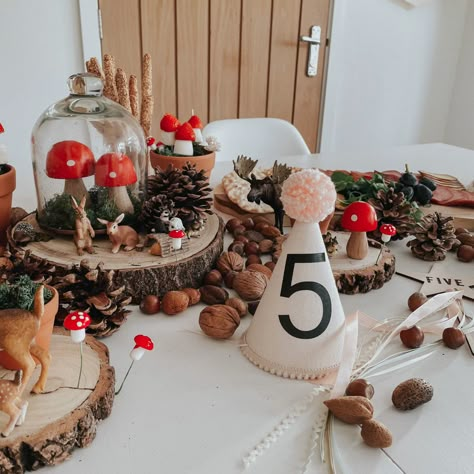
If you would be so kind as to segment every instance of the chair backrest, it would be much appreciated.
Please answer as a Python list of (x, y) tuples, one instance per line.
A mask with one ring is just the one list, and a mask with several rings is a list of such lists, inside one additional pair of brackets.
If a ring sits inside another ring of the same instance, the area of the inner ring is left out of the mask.
[(299, 131), (290, 123), (281, 119), (269, 118), (248, 118), (246, 119), (233, 119), (221, 120), (209, 123), (203, 130), (203, 137), (215, 136), (221, 144), (221, 151), (216, 154), (216, 159), (220, 161), (232, 160), (241, 154), (250, 156), (254, 159), (260, 159), (268, 156), (277, 158), (283, 156), (303, 154), (309, 154), (310, 151)]

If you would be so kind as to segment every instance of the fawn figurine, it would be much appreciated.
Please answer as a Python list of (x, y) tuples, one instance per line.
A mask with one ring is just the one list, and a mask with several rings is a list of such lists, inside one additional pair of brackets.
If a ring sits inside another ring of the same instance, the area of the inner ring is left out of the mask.
[(21, 396), (35, 368), (36, 364), (32, 356), (34, 356), (41, 362), (41, 371), (39, 379), (32, 389), (32, 393), (40, 393), (44, 392), (47, 377), (50, 363), (51, 357), (48, 351), (36, 344), (35, 338), (40, 326), (40, 322), (44, 314), (44, 287), (40, 286), (36, 291), (34, 298), (34, 304), (33, 311), (21, 309), (8, 309), (0, 310), (0, 347), (8, 353), (20, 366), (23, 374), (21, 382), (18, 389), (18, 396)]
[(92, 245), (92, 240), (95, 236), (95, 232), (85, 210), (86, 200), (86, 195), (84, 195), (79, 204), (79, 206), (73, 196), (71, 196), (71, 200), (76, 216), (75, 221), (74, 242), (79, 256), (83, 255), (84, 248), (90, 254), (96, 253)]
[(9, 417), (9, 422), (1, 434), (6, 437), (11, 433), (15, 426), (19, 426), (24, 422), (28, 405), (28, 402), (21, 400), (19, 391), (22, 379), (22, 372), (18, 370), (15, 374), (14, 380), (0, 380), (0, 410), (6, 413)]
[(113, 222), (98, 218), (97, 220), (106, 226), (108, 236), (113, 245), (112, 248), (112, 253), (117, 253), (120, 249), (123, 244), (124, 246), (124, 250), (129, 251), (133, 250), (139, 242), (139, 238), (137, 232), (132, 227), (124, 225), (120, 226), (119, 225), (125, 217), (125, 213), (121, 213)]

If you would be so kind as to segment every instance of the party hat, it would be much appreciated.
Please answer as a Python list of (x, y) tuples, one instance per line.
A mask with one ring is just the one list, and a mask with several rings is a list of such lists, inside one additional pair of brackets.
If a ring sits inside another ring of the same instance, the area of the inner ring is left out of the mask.
[(281, 254), (250, 326), (243, 337), (242, 353), (257, 366), (271, 373), (290, 378), (305, 379), (319, 378), (338, 368), (341, 359), (344, 340), (344, 315), (318, 223), (333, 212), (337, 193), (331, 180), (318, 170), (304, 170), (290, 176), (284, 183), (281, 198), (287, 215), (295, 219), (295, 224), (283, 246)]

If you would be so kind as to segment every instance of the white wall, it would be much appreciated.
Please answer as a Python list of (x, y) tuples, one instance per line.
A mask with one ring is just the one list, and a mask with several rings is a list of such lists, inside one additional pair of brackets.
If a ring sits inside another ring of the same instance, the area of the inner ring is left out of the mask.
[(474, 1), (470, 0), (466, 16), (463, 40), (463, 44), (458, 64), (451, 105), (446, 130), (445, 141), (448, 143), (468, 148), (474, 149)]
[(335, 0), (334, 23), (329, 63), (327, 92), (322, 135), (322, 151), (343, 151), (385, 148), (391, 146), (443, 141), (462, 38), (467, 0), (430, 0), (415, 9), (402, 0)]
[(0, 58), (1, 62), (0, 85), (0, 122), (5, 126), (5, 134), (0, 135), (0, 142), (6, 143), (9, 149), (10, 162), (17, 168), (17, 189), (14, 194), (14, 205), (25, 206), (31, 210), (36, 207), (31, 163), (30, 142), (31, 131), (39, 115), (51, 104), (68, 95), (66, 82), (69, 75), (83, 70), (83, 61), (78, 4), (76, 0), (0, 0)]

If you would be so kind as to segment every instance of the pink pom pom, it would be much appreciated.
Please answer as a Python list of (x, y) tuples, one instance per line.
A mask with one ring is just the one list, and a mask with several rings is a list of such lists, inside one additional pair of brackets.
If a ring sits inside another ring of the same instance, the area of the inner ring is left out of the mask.
[(281, 198), (286, 214), (297, 221), (302, 222), (320, 222), (334, 211), (337, 194), (333, 183), (330, 178), (318, 170), (312, 169), (306, 169), (291, 175), (283, 182)]

